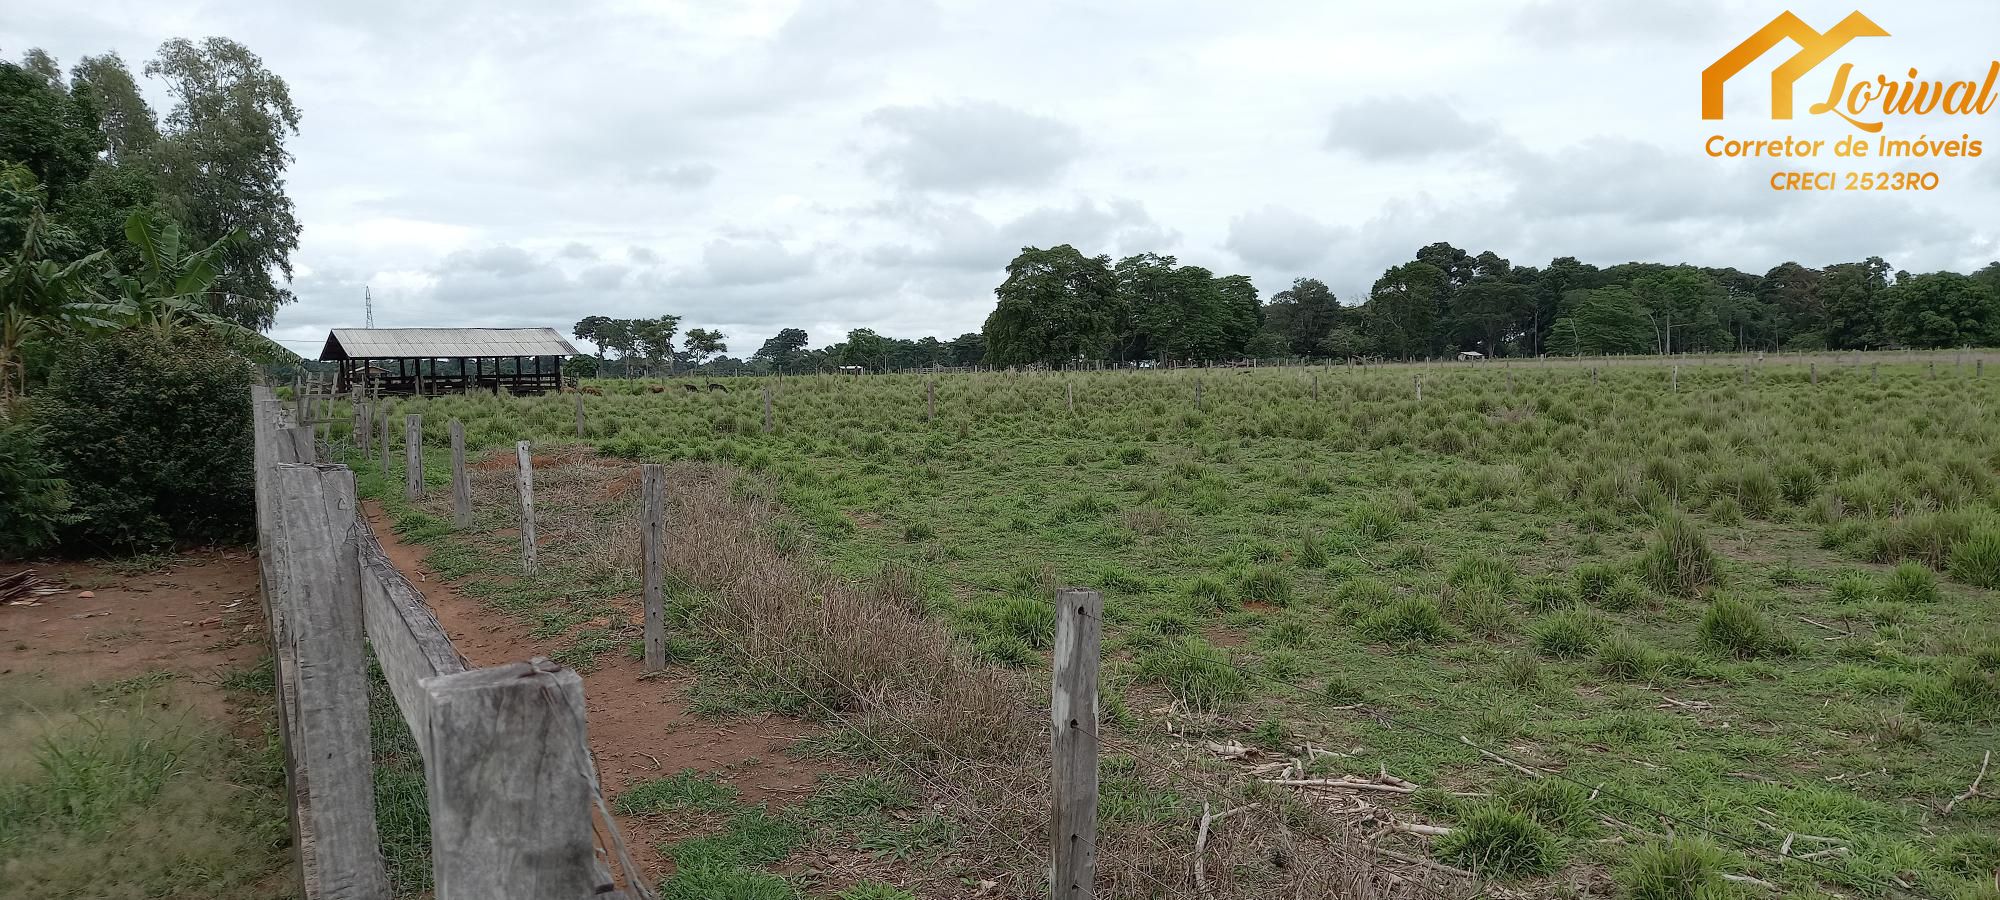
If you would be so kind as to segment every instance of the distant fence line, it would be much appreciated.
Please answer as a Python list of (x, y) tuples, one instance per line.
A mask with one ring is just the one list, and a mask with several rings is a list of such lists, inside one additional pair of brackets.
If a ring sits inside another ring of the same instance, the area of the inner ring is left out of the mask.
[[(644, 885), (633, 882), (633, 895), (621, 894), (600, 859), (595, 811), (602, 803), (586, 738), (582, 680), (575, 672), (542, 659), (470, 669), (417, 591), (386, 557), (359, 511), (352, 472), (345, 466), (317, 464), (312, 425), (295, 425), (292, 411), (261, 386), (252, 391), (259, 557), (279, 701), (278, 713), (301, 894), (308, 900), (387, 900), (390, 891), (376, 828), (368, 707), (369, 647), (423, 758), (430, 818), (435, 897), (441, 900), (523, 900), (647, 896)], [(625, 859), (613, 822), (605, 817), (606, 858)]]

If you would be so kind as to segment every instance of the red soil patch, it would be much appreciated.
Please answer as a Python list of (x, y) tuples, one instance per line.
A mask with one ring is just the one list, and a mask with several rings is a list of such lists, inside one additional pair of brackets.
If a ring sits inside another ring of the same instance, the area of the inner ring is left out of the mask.
[[(797, 762), (781, 752), (817, 730), (806, 724), (772, 716), (723, 722), (697, 716), (688, 710), (684, 697), (695, 676), (676, 667), (655, 678), (644, 678), (641, 663), (618, 651), (600, 656), (598, 670), (584, 675), (589, 737), (608, 799), (637, 783), (692, 767), (734, 787), (745, 802), (780, 805), (798, 800), (813, 790), (820, 775), (834, 770), (822, 764)], [(547, 656), (564, 645), (563, 638), (532, 638), (530, 629), (482, 606), (478, 600), (463, 595), (424, 564), (430, 548), (402, 543), (389, 526), (377, 502), (364, 501), (364, 511), (386, 554), (419, 589), (459, 651), (476, 667)], [(654, 882), (672, 870), (670, 862), (657, 850), (660, 843), (689, 836), (675, 817), (619, 816), (619, 824), (636, 860)], [(642, 624), (636, 604), (618, 603), (631, 623)]]
[(220, 683), (226, 675), (254, 664), (265, 649), (265, 623), (259, 595), (259, 575), (254, 550), (234, 549), (197, 551), (159, 571), (127, 576), (96, 563), (0, 564), (0, 577), (29, 569), (71, 590), (41, 598), (38, 605), (0, 605), (0, 673), (41, 672), (62, 683), (115, 681), (160, 671), (176, 674), (177, 692), (205, 717), (224, 720), (230, 713)]

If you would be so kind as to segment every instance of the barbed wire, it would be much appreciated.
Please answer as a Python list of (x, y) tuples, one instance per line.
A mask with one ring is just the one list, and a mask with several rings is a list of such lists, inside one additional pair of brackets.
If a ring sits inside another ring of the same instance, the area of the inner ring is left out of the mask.
[[(1594, 786), (1555, 770), (1530, 765), (1506, 753), (1473, 744), (1462, 736), (1455, 737), (1399, 716), (1378, 704), (1369, 704), (1370, 711), (1382, 723), (1390, 727), (1403, 728), (1447, 744), (1466, 747), (1517, 769), (1538, 773), (1535, 777), (1547, 776), (1651, 814), (1664, 821), (1703, 833), (1756, 855), (1767, 850), (1753, 842), (1655, 806), (1599, 784)], [(1224, 658), (1197, 657), (1152, 634), (1131, 634), (1124, 626), (1096, 616), (1104, 630), (1202, 665), (1222, 665), (1250, 678), (1286, 689), (1306, 699), (1319, 700), (1320, 693)], [(1857, 882), (1895, 895), (1922, 898), (1913, 888), (1830, 866), (1815, 860), (1786, 856), (1779, 863), (1796, 862), (1837, 878), (1844, 883)], [(994, 584), (901, 559), (884, 560), (962, 585), (1012, 595), (1023, 593), (1014, 586)], [(1657, 833), (1633, 826), (1639, 831), (1659, 837)]]

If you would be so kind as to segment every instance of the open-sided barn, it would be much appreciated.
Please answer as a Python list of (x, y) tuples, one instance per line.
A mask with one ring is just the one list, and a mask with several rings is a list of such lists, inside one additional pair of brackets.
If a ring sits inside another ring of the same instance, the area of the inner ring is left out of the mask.
[(339, 362), (337, 389), (344, 393), (358, 385), (373, 393), (392, 395), (428, 395), (460, 393), (479, 388), (522, 394), (541, 393), (561, 389), (563, 360), (578, 351), (553, 328), (333, 328), (318, 359)]

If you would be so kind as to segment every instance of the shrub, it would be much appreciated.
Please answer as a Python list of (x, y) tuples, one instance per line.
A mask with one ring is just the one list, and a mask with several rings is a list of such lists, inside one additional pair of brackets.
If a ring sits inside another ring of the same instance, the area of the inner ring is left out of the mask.
[(1394, 536), (1400, 524), (1401, 519), (1395, 511), (1376, 504), (1369, 504), (1356, 508), (1350, 515), (1348, 521), (1349, 531), (1359, 537), (1373, 541), (1381, 541)]
[(215, 338), (196, 335), (163, 342), (143, 330), (130, 330), (74, 343), (60, 354), (35, 411), (47, 430), (47, 445), (72, 488), (78, 520), (63, 530), (63, 541), (94, 552), (155, 550), (181, 543), (231, 542), (246, 538), (254, 523), (250, 386), (254, 374), (249, 363)]
[(1910, 697), (1910, 708), (1926, 719), (1944, 723), (1981, 724), (2000, 720), (2000, 672), (1983, 670), (1968, 659), (1954, 664), (1944, 675), (1932, 677), (1919, 685)]
[(1543, 611), (1552, 611), (1569, 608), (1575, 605), (1576, 599), (1564, 582), (1551, 578), (1539, 578), (1530, 584), (1527, 593), (1528, 604), (1533, 608)]
[(62, 528), (75, 522), (68, 482), (60, 478), (54, 463), (43, 446), (41, 430), (24, 423), (0, 421), (0, 558), (20, 558), (53, 544)]
[(1707, 842), (1693, 838), (1681, 838), (1647, 846), (1634, 852), (1616, 876), (1623, 897), (1633, 900), (1711, 900), (1728, 896), (1728, 884), (1722, 878), (1726, 857)]
[(1955, 544), (1950, 553), (1949, 571), (1952, 577), (1962, 582), (1981, 588), (2000, 588), (2000, 529), (1987, 528), (1976, 531), (1967, 538)]
[(1214, 611), (1222, 611), (1233, 605), (1234, 601), (1232, 591), (1226, 583), (1212, 576), (1197, 576), (1187, 586), (1185, 590), (1186, 595), (1195, 602), (1198, 607)]
[(1657, 668), (1660, 663), (1657, 654), (1638, 640), (1623, 632), (1619, 632), (1605, 639), (1598, 647), (1596, 661), (1598, 671), (1608, 677), (1627, 679), (1635, 679), (1643, 677)]
[(1599, 563), (1582, 563), (1572, 572), (1577, 585), (1578, 593), (1585, 601), (1593, 603), (1600, 601), (1620, 574), (1611, 566)]
[(1602, 630), (1602, 622), (1587, 613), (1572, 610), (1559, 612), (1545, 618), (1533, 626), (1532, 635), (1539, 651), (1552, 657), (1569, 658), (1588, 654), (1596, 645)]
[(1503, 783), (1498, 792), (1512, 806), (1547, 828), (1560, 832), (1586, 829), (1593, 824), (1592, 802), (1587, 791), (1570, 782), (1550, 778), (1529, 780), (1523, 779)]
[(1241, 589), (1243, 597), (1249, 600), (1280, 605), (1286, 604), (1290, 598), (1290, 580), (1281, 572), (1271, 567), (1258, 567), (1247, 573), (1241, 580)]
[(1420, 597), (1402, 599), (1367, 613), (1356, 624), (1356, 632), (1365, 639), (1373, 641), (1399, 641), (1432, 642), (1442, 640), (1450, 634), (1441, 611), (1434, 600)]
[(1830, 599), (1836, 603), (1859, 604), (1868, 602), (1875, 597), (1877, 589), (1875, 582), (1866, 575), (1858, 572), (1848, 572), (1842, 574), (1835, 579), (1830, 589)]
[(1649, 581), (1659, 590), (1680, 596), (1694, 596), (1711, 585), (1716, 577), (1716, 557), (1699, 528), (1683, 516), (1670, 514), (1660, 519), (1655, 540), (1642, 559), (1642, 567)]
[(1913, 562), (1904, 562), (1895, 567), (1889, 574), (1880, 589), (1882, 600), (1894, 602), (1935, 602), (1939, 597), (1935, 574), (1926, 566)]
[(1650, 598), (1647, 588), (1638, 578), (1630, 574), (1621, 574), (1599, 600), (1597, 605), (1607, 610), (1620, 611), (1634, 608), (1646, 604)]
[(1504, 878), (1526, 874), (1545, 874), (1559, 867), (1562, 858), (1555, 836), (1544, 826), (1527, 815), (1497, 803), (1486, 803), (1474, 808), (1462, 818), (1449, 834), (1439, 838), (1435, 845), (1436, 854), (1444, 860), (1487, 877)]
[(1724, 597), (1713, 602), (1698, 625), (1698, 633), (1702, 641), (1720, 651), (1735, 657), (1745, 659), (1768, 655), (1781, 655), (1791, 651), (1791, 642), (1777, 630), (1763, 613), (1745, 601)]
[(1213, 645), (1199, 637), (1187, 636), (1149, 649), (1138, 660), (1138, 673), (1141, 678), (1164, 686), (1190, 707), (1200, 710), (1211, 710), (1244, 696), (1247, 678), (1233, 663), (1227, 650)]

